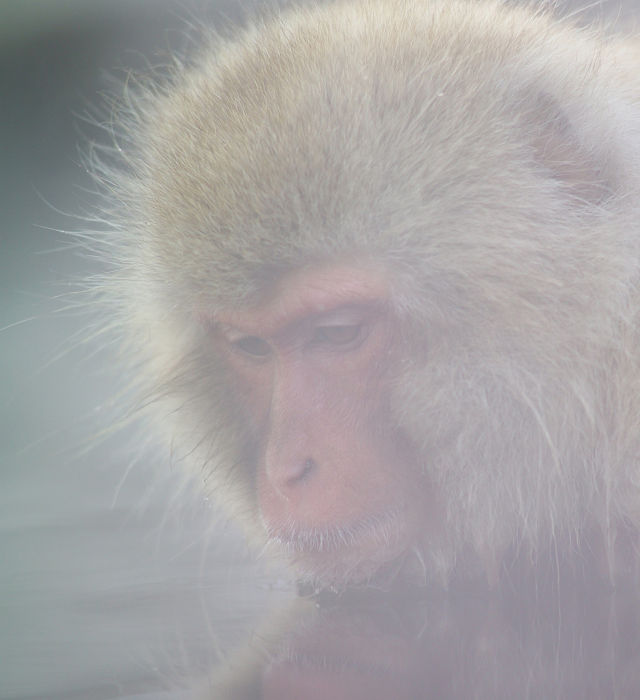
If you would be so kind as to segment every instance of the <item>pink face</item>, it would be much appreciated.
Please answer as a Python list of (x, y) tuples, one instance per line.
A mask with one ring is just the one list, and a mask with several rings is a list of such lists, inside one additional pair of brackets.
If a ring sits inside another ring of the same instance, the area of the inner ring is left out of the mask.
[(215, 336), (232, 372), (251, 435), (255, 435), (259, 446), (256, 479), (258, 505), (268, 537), (281, 544), (303, 572), (326, 581), (362, 580), (409, 547), (415, 537), (420, 503), (424, 505), (426, 485), (417, 473), (414, 452), (394, 425), (388, 403), (394, 357), (394, 326), (386, 280), (379, 272), (346, 266), (297, 271), (283, 279), (269, 298), (249, 310), (217, 314), (214, 320)]

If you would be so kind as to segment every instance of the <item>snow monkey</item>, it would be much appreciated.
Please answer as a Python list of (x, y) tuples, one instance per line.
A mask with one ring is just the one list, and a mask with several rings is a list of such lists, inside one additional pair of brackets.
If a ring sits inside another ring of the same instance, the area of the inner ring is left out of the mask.
[(528, 562), (565, 552), (601, 550), (604, 570), (615, 577), (633, 563), (633, 541), (640, 524), (640, 53), (635, 42), (583, 28), (541, 10), (489, 0), (337, 0), (272, 12), (202, 49), (198, 55), (126, 101), (135, 105), (123, 122), (125, 162), (106, 173), (117, 220), (103, 247), (110, 264), (104, 292), (124, 339), (149, 426), (167, 439), (167, 452), (201, 477), (205, 489), (243, 523), (258, 547), (279, 550), (305, 581), (337, 589), (407, 576), (447, 582), (485, 574), (498, 581), (508, 561), (525, 552)]

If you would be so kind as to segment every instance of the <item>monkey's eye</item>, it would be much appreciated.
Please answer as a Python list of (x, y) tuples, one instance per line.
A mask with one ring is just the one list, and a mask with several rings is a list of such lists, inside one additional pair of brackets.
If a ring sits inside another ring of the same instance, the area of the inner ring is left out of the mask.
[(362, 324), (353, 324), (349, 325), (334, 325), (320, 326), (316, 328), (313, 338), (315, 342), (339, 346), (344, 346), (356, 342), (360, 337), (362, 329)]
[(263, 358), (269, 355), (271, 351), (269, 344), (262, 338), (255, 336), (244, 336), (232, 341), (230, 343), (233, 348), (253, 357)]

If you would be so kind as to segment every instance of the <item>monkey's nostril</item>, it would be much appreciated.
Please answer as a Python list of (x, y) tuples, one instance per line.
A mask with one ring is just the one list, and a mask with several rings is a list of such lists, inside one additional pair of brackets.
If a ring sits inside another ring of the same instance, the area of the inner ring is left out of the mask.
[(309, 476), (311, 472), (315, 470), (316, 464), (314, 460), (310, 458), (305, 460), (302, 471), (299, 478), (301, 479), (305, 479)]
[(311, 477), (312, 472), (314, 472), (317, 466), (317, 464), (313, 458), (307, 458), (307, 459), (299, 463), (291, 472), (286, 479), (286, 487), (293, 487), (304, 481)]

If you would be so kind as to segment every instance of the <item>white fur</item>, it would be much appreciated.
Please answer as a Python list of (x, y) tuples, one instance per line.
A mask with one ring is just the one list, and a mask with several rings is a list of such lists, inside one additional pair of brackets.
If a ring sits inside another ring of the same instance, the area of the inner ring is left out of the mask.
[(423, 468), (439, 487), (445, 506), (447, 536), (420, 544), (426, 565), (446, 575), (464, 552), (495, 561), (516, 542), (533, 548), (572, 547), (586, 531), (600, 530), (610, 545), (619, 523), (640, 525), (640, 381), (638, 323), (640, 212), (640, 56), (637, 45), (573, 26), (533, 8), (510, 8), (494, 0), (353, 0), (295, 9), (259, 22), (202, 52), (190, 67), (178, 69), (167, 82), (140, 90), (124, 123), (126, 164), (107, 173), (115, 205), (105, 216), (115, 221), (103, 251), (113, 265), (104, 288), (149, 412), (150, 420), (194, 469), (205, 472), (207, 485), (259, 535), (249, 467), (242, 464), (243, 434), (233, 402), (233, 390), (204, 340), (198, 313), (247, 304), (260, 292), (264, 274), (330, 260), (376, 261), (393, 279), (393, 301), (411, 352), (397, 382), (393, 403), (397, 422), (421, 450)]

